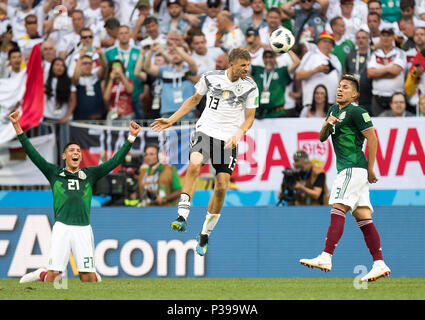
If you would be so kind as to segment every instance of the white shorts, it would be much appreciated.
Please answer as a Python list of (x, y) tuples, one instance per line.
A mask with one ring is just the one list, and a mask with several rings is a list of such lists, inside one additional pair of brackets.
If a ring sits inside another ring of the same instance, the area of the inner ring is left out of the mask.
[(60, 222), (55, 222), (52, 232), (51, 245), (49, 256), (48, 270), (63, 272), (66, 270), (71, 251), (73, 255), (77, 268), (79, 272), (95, 272), (94, 255), (94, 241), (92, 229), (90, 225), (85, 226), (67, 225)]
[(373, 208), (370, 201), (369, 189), (368, 174), (367, 170), (363, 168), (348, 168), (341, 171), (337, 176), (333, 184), (329, 201), (330, 205), (338, 203), (351, 207), (351, 212), (355, 211), (357, 207), (362, 206), (370, 207), (371, 212), (373, 212)]

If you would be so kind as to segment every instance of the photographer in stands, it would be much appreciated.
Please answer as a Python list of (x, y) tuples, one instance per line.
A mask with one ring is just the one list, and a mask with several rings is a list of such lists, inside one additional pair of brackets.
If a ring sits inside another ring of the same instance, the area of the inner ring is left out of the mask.
[(278, 206), (283, 200), (289, 205), (327, 205), (329, 196), (328, 189), (326, 183), (326, 175), (323, 168), (310, 161), (307, 153), (303, 150), (297, 150), (294, 154), (294, 169), (287, 169), (283, 171), (284, 176), (281, 188), (278, 194), (279, 199)]
[(159, 147), (156, 145), (147, 145), (144, 150), (144, 156), (146, 167), (141, 167), (138, 182), (138, 194), (141, 202), (141, 206), (170, 206), (175, 204), (175, 200), (179, 198), (181, 191), (181, 184), (175, 167), (167, 164), (162, 164), (159, 160)]

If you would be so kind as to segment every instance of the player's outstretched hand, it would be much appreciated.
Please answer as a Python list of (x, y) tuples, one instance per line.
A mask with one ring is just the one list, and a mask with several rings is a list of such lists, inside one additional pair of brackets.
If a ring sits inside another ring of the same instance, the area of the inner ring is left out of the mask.
[(135, 137), (137, 136), (141, 129), (141, 126), (134, 121), (131, 121), (129, 126), (130, 134)]
[(170, 118), (158, 118), (150, 125), (154, 131), (159, 132), (163, 131), (164, 130), (172, 125), (172, 122), (168, 119)]
[(19, 110), (16, 110), (10, 114), (9, 117), (9, 118), (13, 125), (14, 124), (18, 124), (19, 122), (20, 114)]

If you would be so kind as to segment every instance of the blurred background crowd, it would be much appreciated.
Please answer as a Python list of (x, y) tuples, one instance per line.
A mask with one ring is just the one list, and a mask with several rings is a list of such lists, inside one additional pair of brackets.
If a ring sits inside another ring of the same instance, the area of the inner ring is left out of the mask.
[[(150, 119), (169, 116), (179, 108), (183, 101), (194, 93), (194, 86), (204, 72), (228, 67), (227, 53), (234, 47), (246, 47), (252, 55), (251, 75), (259, 86), (261, 97), (257, 118), (302, 117), (324, 117), (330, 104), (334, 103), (338, 80), (343, 73), (355, 74), (361, 82), (360, 104), (367, 108), (372, 116), (421, 116), (425, 111), (425, 79), (422, 75), (425, 68), (425, 1), (419, 0), (302, 0), (286, 1), (280, 0), (92, 0), (0, 0), (0, 78), (12, 78), (24, 68), (33, 47), (40, 43), (43, 62), (45, 97), (43, 121), (62, 123), (72, 120)], [(276, 54), (269, 48), (269, 34), (281, 26), (291, 29), (296, 39), (296, 44), (289, 53)], [(197, 119), (206, 104), (203, 100), (185, 119)]]

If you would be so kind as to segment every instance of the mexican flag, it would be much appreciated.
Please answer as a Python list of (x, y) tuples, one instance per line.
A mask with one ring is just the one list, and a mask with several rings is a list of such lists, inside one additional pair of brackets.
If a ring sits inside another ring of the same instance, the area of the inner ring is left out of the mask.
[(33, 47), (26, 67), (18, 73), (9, 78), (0, 79), (0, 145), (16, 137), (16, 133), (8, 117), (11, 111), (20, 105), (20, 110), (21, 114), (20, 123), (23, 130), (26, 131), (34, 127), (38, 126), (42, 118), (44, 110), (44, 84), (40, 43)]

